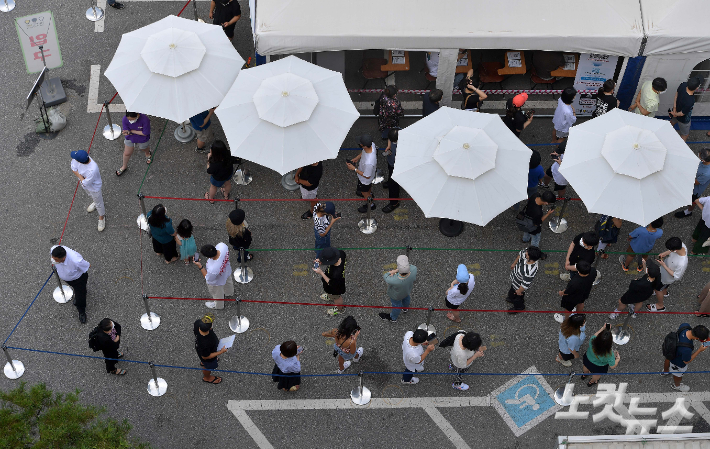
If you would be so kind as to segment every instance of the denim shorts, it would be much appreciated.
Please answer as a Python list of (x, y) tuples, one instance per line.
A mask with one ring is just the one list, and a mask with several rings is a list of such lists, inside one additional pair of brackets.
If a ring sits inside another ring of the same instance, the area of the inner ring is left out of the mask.
[(210, 176), (210, 184), (216, 187), (222, 187), (228, 180), (221, 181), (217, 181), (214, 177)]

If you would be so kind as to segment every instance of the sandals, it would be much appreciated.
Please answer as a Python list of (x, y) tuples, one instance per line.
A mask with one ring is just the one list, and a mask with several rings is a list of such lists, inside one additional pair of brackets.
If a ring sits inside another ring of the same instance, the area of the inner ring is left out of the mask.
[(124, 369), (120, 369), (116, 368), (116, 370), (110, 374), (112, 374), (122, 376), (127, 374), (127, 371)]
[(115, 172), (116, 176), (120, 176), (119, 177), (128, 170), (128, 166), (126, 169), (122, 169), (120, 168)]
[(583, 375), (579, 378), (582, 380), (584, 380), (588, 377), (590, 376), (588, 375)]
[(217, 384), (221, 383), (222, 379), (221, 377), (215, 376), (213, 380), (211, 381), (205, 380), (203, 377), (202, 381), (206, 383)]
[(705, 314), (698, 312), (700, 311), (695, 311), (695, 316), (698, 317), (710, 317), (710, 314)]
[(146, 159), (146, 162), (149, 166), (152, 162), (152, 152)]
[(592, 387), (592, 386), (597, 384), (599, 382), (592, 381), (590, 380), (587, 384), (588, 387)]
[(222, 187), (221, 191), (222, 195), (223, 195), (224, 199), (229, 199), (230, 195), (230, 193), (226, 193), (226, 195), (224, 190)]
[(453, 315), (447, 313), (446, 315), (447, 319), (448, 319), (454, 322), (459, 323), (462, 321), (461, 319), (457, 320), (456, 321), (453, 317)]
[(124, 353), (122, 352), (121, 351), (117, 357), (118, 358), (122, 358), (124, 357)]
[(210, 199), (209, 196), (209, 192), (206, 192), (204, 196), (205, 200), (206, 199), (211, 201), (209, 201), (210, 204), (214, 204), (214, 201), (210, 200)]

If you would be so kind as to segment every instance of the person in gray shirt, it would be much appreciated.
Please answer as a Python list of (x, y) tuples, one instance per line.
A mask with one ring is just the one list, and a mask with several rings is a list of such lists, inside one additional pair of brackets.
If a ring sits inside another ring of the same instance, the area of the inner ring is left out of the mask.
[(411, 301), (411, 294), (417, 274), (417, 267), (409, 264), (408, 257), (404, 255), (397, 256), (397, 268), (384, 274), (383, 277), (388, 286), (387, 293), (390, 299), (393, 308), (390, 313), (379, 313), (380, 318), (386, 321), (396, 322), (399, 315), (402, 310), (407, 311)]

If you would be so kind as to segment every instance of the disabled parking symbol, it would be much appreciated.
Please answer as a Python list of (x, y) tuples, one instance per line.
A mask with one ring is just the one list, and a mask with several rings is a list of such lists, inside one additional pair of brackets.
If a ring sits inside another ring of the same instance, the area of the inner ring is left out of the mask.
[(539, 372), (533, 365), (521, 375), (514, 378), (491, 393), (491, 403), (517, 437), (538, 424), (561, 408), (553, 399), (554, 392), (542, 376), (534, 374)]

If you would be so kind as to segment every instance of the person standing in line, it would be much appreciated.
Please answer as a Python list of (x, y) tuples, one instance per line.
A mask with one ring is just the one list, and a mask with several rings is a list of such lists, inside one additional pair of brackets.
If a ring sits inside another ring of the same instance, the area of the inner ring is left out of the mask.
[(673, 108), (669, 111), (670, 123), (674, 126), (678, 123), (678, 131), (682, 139), (686, 142), (689, 135), (691, 123), (692, 112), (695, 102), (694, 95), (696, 90), (700, 87), (701, 81), (699, 77), (692, 77), (686, 82), (680, 84), (675, 95)]
[(633, 318), (637, 317), (636, 312), (641, 310), (643, 303), (649, 299), (655, 291), (662, 291), (661, 272), (660, 267), (653, 262), (648, 262), (643, 258), (643, 268), (646, 272), (641, 278), (631, 281), (628, 289), (618, 301), (618, 304), (613, 313), (609, 315), (609, 319), (615, 319), (626, 309), (627, 305), (632, 305)]
[[(322, 277), (323, 288), (325, 293), (321, 295), (321, 299), (325, 301), (333, 301), (335, 306), (326, 310), (327, 314), (331, 316), (336, 316), (341, 314), (344, 310), (344, 303), (343, 296), (346, 291), (346, 287), (344, 273), (346, 265), (346, 253), (333, 247), (329, 247), (322, 250), (319, 258), (314, 261), (314, 266), (313, 271)], [(325, 265), (327, 267), (325, 273), (321, 267)]]
[(559, 296), (562, 298), (561, 303), (561, 307), (568, 311), (564, 314), (554, 313), (554, 319), (559, 323), (561, 323), (572, 314), (575, 310), (581, 314), (584, 310), (584, 301), (589, 297), (595, 280), (597, 276), (597, 271), (591, 267), (590, 263), (585, 260), (581, 260), (576, 263), (575, 270), (575, 274), (569, 281), (565, 289), (558, 292)]
[(177, 247), (175, 237), (177, 232), (173, 229), (172, 220), (167, 215), (167, 209), (162, 204), (158, 204), (147, 214), (147, 222), (150, 228), (153, 248), (156, 254), (164, 257), (166, 265), (178, 260)]
[(397, 96), (397, 87), (393, 85), (390, 85), (385, 88), (383, 97), (381, 98), (378, 118), (379, 124), (379, 129), (382, 139), (386, 141), (390, 129), (400, 129), (399, 122), (400, 117), (404, 115), (404, 111), (400, 102)]
[(477, 75), (475, 77), (472, 68), (467, 74), (467, 76), (460, 81), (459, 88), (462, 94), (463, 98), (461, 105), (461, 109), (466, 111), (479, 112), (483, 102), (487, 98), (487, 94), (480, 89), (481, 84), (480, 79)]
[(461, 391), (465, 391), (469, 389), (469, 385), (463, 382), (463, 373), (467, 372), (474, 360), (484, 356), (487, 347), (482, 345), (482, 340), (479, 334), (474, 332), (462, 333), (459, 330), (459, 334), (455, 337), (450, 354), (451, 362), (448, 369), (457, 371), (455, 380), (452, 384), (453, 388)]
[(323, 173), (323, 168), (321, 161), (302, 167), (297, 170), (295, 174), (295, 181), (299, 186), (302, 199), (306, 200), (310, 200), (310, 208), (300, 216), (305, 220), (313, 217), (313, 212), (311, 211), (315, 208), (317, 201), (317, 196), (319, 184)]
[(210, 186), (208, 192), (205, 193), (204, 197), (209, 200), (210, 204), (214, 204), (214, 201), (210, 201), (215, 197), (218, 188), (220, 188), (224, 199), (229, 199), (231, 188), (231, 178), (233, 174), (233, 166), (231, 154), (225, 143), (220, 140), (216, 140), (212, 145), (209, 153), (206, 171), (210, 176)]
[(210, 7), (209, 18), (213, 20), (214, 25), (222, 26), (227, 37), (231, 40), (234, 38), (234, 33), (237, 21), (241, 18), (241, 9), (238, 0), (212, 0)]
[[(381, 186), (388, 189), (390, 198), (400, 198), (400, 186), (396, 181), (392, 179), (392, 175), (396, 158), (396, 154), (398, 138), (398, 130), (393, 129), (389, 131), (388, 140), (388, 144), (383, 154), (386, 158), (388, 169), (388, 180)], [(399, 200), (390, 199), (389, 203), (381, 210), (385, 213), (389, 213), (396, 209), (399, 205)]]
[(55, 245), (51, 249), (51, 257), (55, 268), (60, 279), (72, 287), (74, 291), (73, 300), (73, 305), (77, 308), (80, 324), (85, 324), (87, 320), (86, 311), (86, 305), (87, 287), (89, 263), (83, 259), (82, 255), (68, 247)]
[(128, 371), (116, 367), (119, 358), (124, 356), (123, 352), (118, 351), (120, 345), (121, 327), (119, 323), (113, 321), (108, 318), (104, 318), (98, 325), (99, 332), (96, 334), (97, 346), (103, 353), (107, 373), (117, 375), (125, 375)]
[(431, 344), (427, 341), (428, 335), (427, 331), (422, 329), (417, 329), (415, 332), (409, 331), (405, 333), (402, 344), (403, 358), (405, 369), (401, 381), (403, 385), (414, 385), (419, 382), (419, 378), (414, 377), (414, 373), (424, 371), (423, 364), (428, 355), (435, 350), (435, 345)]
[(613, 344), (613, 338), (610, 330), (610, 326), (607, 322), (603, 327), (596, 332), (590, 339), (587, 350), (583, 357), (583, 372), (585, 373), (580, 380), (584, 380), (591, 375), (591, 379), (586, 385), (590, 387), (598, 383), (602, 373), (607, 373), (609, 368), (615, 369), (620, 361), (620, 354), (612, 348)]
[[(522, 243), (531, 243), (532, 246), (539, 247), (542, 229), (542, 224), (551, 216), (555, 209), (556, 198), (554, 193), (550, 191), (545, 191), (541, 194), (536, 192), (528, 199), (524, 214), (527, 217), (531, 219), (536, 228), (532, 231), (524, 232), (521, 239)], [(547, 213), (543, 213), (543, 205), (551, 205)]]
[[(253, 254), (250, 254), (247, 250), (249, 249), (252, 242), (252, 235), (245, 220), (245, 211), (241, 209), (234, 209), (228, 216), (225, 226), (229, 237), (228, 241), (232, 246), (235, 251), (239, 252), (239, 248), (244, 248), (245, 261), (249, 261), (253, 259)], [(241, 264), (241, 258), (238, 252), (237, 262)]]
[(443, 97), (443, 91), (440, 89), (433, 89), (427, 94), (423, 94), (422, 116), (425, 117), (436, 111), (440, 108), (440, 102)]
[(667, 83), (665, 79), (659, 77), (651, 81), (647, 81), (643, 83), (634, 103), (628, 110), (645, 116), (654, 117), (658, 109), (660, 101), (659, 95), (665, 92), (667, 88)]
[(92, 203), (85, 209), (90, 213), (98, 210), (99, 217), (98, 224), (98, 232), (105, 230), (105, 208), (102, 193), (102, 181), (99, 168), (95, 161), (90, 157), (86, 151), (82, 150), (78, 151), (74, 151), (70, 153), (72, 160), (70, 165), (72, 171), (79, 180), (83, 189), (92, 200)]
[(271, 355), (275, 363), (272, 373), (272, 381), (277, 383), (277, 389), (292, 392), (299, 390), (301, 381), (300, 374), (301, 369), (300, 354), (305, 348), (297, 345), (294, 341), (287, 341), (279, 345), (276, 345), (272, 351)]
[(661, 268), (661, 289), (655, 291), (657, 302), (656, 304), (647, 304), (646, 307), (649, 311), (655, 312), (660, 311), (665, 311), (664, 298), (669, 296), (668, 287), (675, 282), (681, 280), (688, 266), (688, 253), (687, 248), (678, 237), (672, 237), (667, 240), (665, 245), (668, 250), (658, 255), (657, 261)]
[(558, 104), (553, 117), (553, 123), (554, 127), (552, 132), (553, 136), (552, 143), (561, 143), (564, 138), (568, 137), (570, 128), (576, 121), (576, 115), (573, 107), (571, 106), (577, 93), (576, 89), (569, 87), (564, 89), (558, 101)]
[(710, 148), (704, 148), (700, 150), (699, 155), (700, 160), (695, 179), (694, 187), (691, 200), (691, 205), (685, 209), (674, 214), (675, 218), (685, 218), (691, 216), (695, 206), (695, 202), (704, 192), (710, 183)]
[(515, 260), (510, 266), (511, 270), (510, 278), (511, 286), (508, 292), (506, 301), (512, 304), (508, 312), (510, 314), (515, 314), (522, 310), (526, 310), (524, 302), (526, 290), (530, 288), (532, 282), (538, 270), (538, 260), (546, 258), (541, 250), (535, 246), (531, 246), (526, 249), (521, 250)]
[(628, 239), (629, 243), (626, 252), (631, 254), (624, 255), (620, 255), (619, 260), (622, 270), (627, 272), (630, 262), (636, 257), (638, 266), (636, 271), (643, 272), (644, 270), (640, 261), (647, 260), (648, 254), (652, 249), (658, 239), (662, 237), (664, 231), (660, 228), (663, 226), (663, 218), (661, 217), (651, 222), (647, 227), (640, 226), (630, 233)]
[(219, 339), (213, 329), (213, 318), (206, 314), (203, 318), (196, 320), (193, 327), (193, 331), (195, 336), (195, 348), (199, 358), (200, 358), (203, 376), (202, 380), (207, 383), (220, 384), (223, 378), (211, 375), (211, 371), (218, 368), (219, 356), (228, 350), (227, 346), (220, 350), (217, 349), (219, 345)]
[(560, 273), (560, 279), (564, 281), (569, 281), (577, 272), (576, 264), (584, 259), (590, 266), (594, 263), (595, 257), (594, 245), (598, 242), (598, 235), (594, 232), (589, 231), (575, 236), (570, 244), (566, 255), (565, 266), (566, 273)]
[[(410, 264), (406, 255), (399, 255), (396, 260), (397, 268), (388, 272), (384, 273), (383, 277), (387, 287), (387, 292), (393, 308), (389, 313), (383, 312), (379, 313), (380, 318), (386, 321), (392, 322), (396, 322), (402, 310), (407, 311), (411, 301), (411, 294), (417, 275), (417, 267)], [(404, 306), (404, 310), (399, 308)]]
[[(533, 149), (530, 156), (528, 177), (527, 192), (528, 198), (532, 197), (534, 194), (538, 193), (538, 186), (545, 176), (545, 172), (541, 164), (541, 156), (539, 152)], [(512, 206), (515, 211), (519, 210), (520, 202)]]
[(205, 302), (205, 306), (212, 309), (224, 309), (224, 297), (234, 295), (234, 289), (232, 277), (232, 269), (229, 260), (229, 251), (226, 244), (220, 242), (216, 246), (210, 245), (203, 246), (200, 251), (203, 256), (207, 258), (204, 267), (201, 262), (192, 262), (199, 267), (201, 273), (204, 277), (210, 294), (215, 301)]
[(699, 295), (697, 296), (698, 310), (695, 311), (695, 316), (705, 318), (710, 317), (710, 281), (704, 287)]
[[(706, 350), (710, 341), (710, 332), (707, 327), (700, 325), (692, 327), (687, 323), (682, 323), (677, 331), (675, 341), (675, 350), (673, 355), (668, 353), (667, 345), (665, 339), (663, 346), (664, 357), (665, 357), (663, 370), (661, 374), (665, 376), (671, 374), (673, 377), (673, 384), (671, 384), (671, 388), (685, 393), (690, 391), (690, 387), (681, 382), (683, 375), (687, 370), (687, 364), (692, 362), (698, 355)], [(697, 351), (693, 352), (693, 341), (701, 341), (701, 346)]]
[(566, 367), (571, 367), (573, 359), (580, 358), (580, 348), (585, 338), (586, 322), (586, 315), (582, 314), (575, 314), (566, 318), (561, 324), (559, 332), (558, 344), (559, 350), (555, 360)]
[(335, 216), (335, 207), (333, 202), (326, 202), (324, 203), (318, 203), (314, 208), (313, 216), (315, 240), (316, 258), (319, 258), (322, 250), (323, 249), (331, 246), (331, 234), (330, 236), (332, 225), (342, 218)]
[(357, 339), (361, 330), (353, 316), (347, 316), (340, 324), (337, 329), (334, 328), (327, 332), (322, 333), (322, 336), (335, 339), (333, 346), (334, 349), (333, 356), (337, 357), (339, 368), (336, 372), (341, 375), (347, 368), (351, 366), (352, 362), (360, 362), (364, 351), (363, 347), (357, 347)]
[(457, 310), (470, 295), (475, 285), (475, 280), (473, 274), (469, 273), (465, 264), (458, 264), (456, 278), (451, 284), (446, 292), (445, 305), (451, 311), (447, 313), (446, 317), (452, 321), (459, 323), (462, 321), (460, 314)]
[[(371, 136), (366, 134), (360, 137), (360, 146), (362, 150), (360, 154), (351, 160), (346, 162), (348, 168), (356, 173), (358, 179), (356, 191), (362, 195), (366, 201), (372, 196), (372, 182), (375, 176), (377, 161), (376, 148)], [(367, 210), (367, 203), (358, 208), (358, 213), (365, 213)], [(371, 211), (376, 208), (374, 201), (371, 204)], [(357, 169), (354, 164), (358, 164)]]
[(522, 131), (530, 125), (533, 119), (534, 114), (534, 110), (529, 111), (527, 115), (521, 110), (528, 98), (527, 93), (521, 93), (506, 101), (506, 113), (503, 119), (503, 121), (510, 130), (519, 138)]
[(128, 168), (128, 163), (134, 151), (136, 145), (146, 156), (146, 163), (151, 165), (152, 159), (152, 154), (149, 147), (150, 133), (150, 119), (146, 115), (134, 112), (127, 112), (122, 121), (123, 130), (122, 133), (125, 137), (123, 158), (121, 167), (116, 172), (116, 176), (121, 176)]
[(187, 265), (194, 260), (194, 257), (197, 252), (196, 242), (193, 233), (193, 227), (190, 221), (184, 218), (178, 225), (175, 236), (176, 244), (179, 248), (180, 257), (184, 262)]
[(710, 196), (706, 197), (702, 197), (695, 200), (694, 204), (698, 206), (701, 210), (701, 217), (692, 234), (692, 239), (693, 247), (691, 251), (692, 255), (701, 254), (707, 254), (710, 247), (703, 245), (710, 237), (710, 207), (705, 208), (710, 202)]
[(595, 103), (596, 107), (592, 114), (592, 118), (598, 117), (606, 113), (619, 106), (620, 102), (613, 94), (616, 83), (613, 79), (607, 79), (599, 89)]
[(214, 139), (214, 134), (211, 125), (211, 118), (214, 112), (215, 108), (212, 108), (195, 115), (189, 119), (190, 123), (196, 134), (197, 147), (195, 148), (195, 152), (200, 153), (205, 153), (205, 146)]
[(555, 152), (551, 153), (554, 163), (546, 170), (544, 179), (539, 184), (540, 187), (548, 188), (550, 182), (554, 180), (553, 191), (558, 198), (566, 198), (566, 190), (568, 183), (566, 179), (559, 171), (566, 149), (567, 139), (564, 139), (562, 143), (559, 144)]
[(603, 214), (595, 224), (595, 231), (599, 236), (599, 240), (596, 251), (600, 253), (600, 259), (608, 259), (609, 255), (605, 253), (605, 249), (607, 246), (617, 242), (620, 229), (623, 223), (620, 219)]

